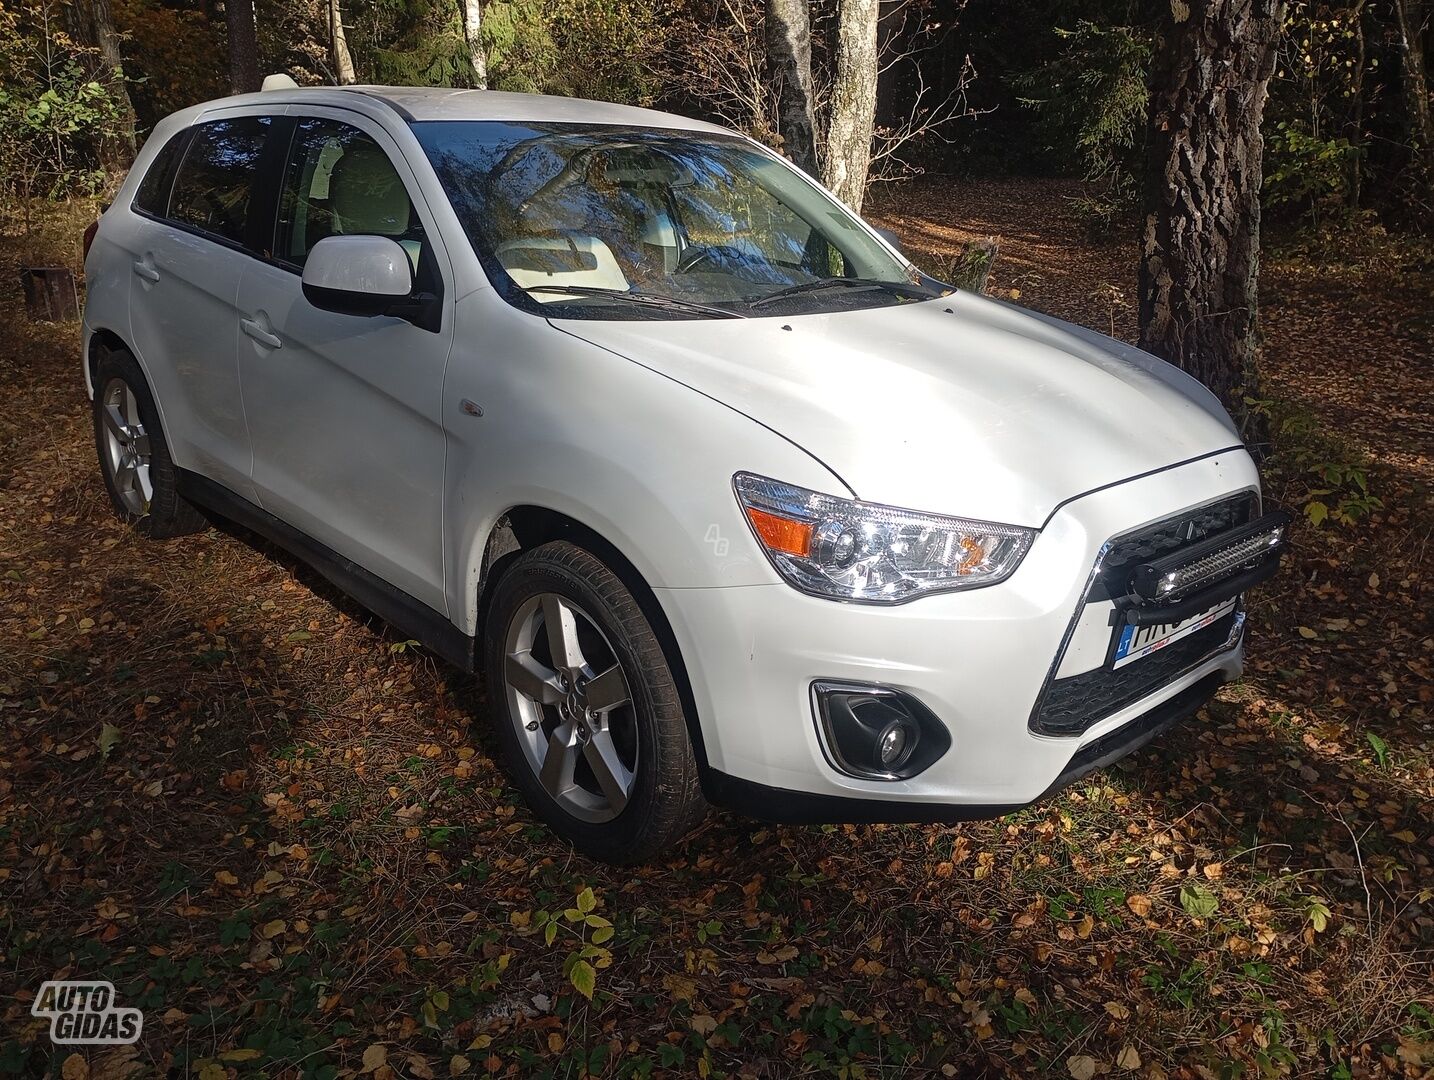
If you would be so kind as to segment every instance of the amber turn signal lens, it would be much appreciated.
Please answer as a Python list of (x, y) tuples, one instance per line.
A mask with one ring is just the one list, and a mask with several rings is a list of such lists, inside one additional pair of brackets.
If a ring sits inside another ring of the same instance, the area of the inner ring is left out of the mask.
[(769, 549), (801, 557), (809, 556), (814, 528), (812, 524), (793, 520), (747, 505), (745, 510), (758, 536)]

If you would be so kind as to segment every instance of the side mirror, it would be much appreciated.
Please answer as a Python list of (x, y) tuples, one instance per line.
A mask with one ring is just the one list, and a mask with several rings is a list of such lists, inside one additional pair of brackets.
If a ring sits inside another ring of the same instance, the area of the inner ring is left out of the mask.
[(413, 298), (413, 276), (408, 253), (394, 239), (373, 235), (337, 235), (321, 239), (310, 251), (302, 274), (302, 289), (307, 300), (317, 308), (344, 314), (367, 316), (391, 314), (407, 317), (408, 302)]

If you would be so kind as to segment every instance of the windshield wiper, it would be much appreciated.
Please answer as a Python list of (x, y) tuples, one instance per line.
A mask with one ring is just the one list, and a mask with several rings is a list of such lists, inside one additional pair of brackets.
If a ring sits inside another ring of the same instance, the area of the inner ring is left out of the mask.
[(659, 294), (635, 292), (591, 286), (565, 285), (531, 285), (523, 290), (529, 293), (539, 292), (567, 294), (580, 297), (593, 297), (623, 301), (643, 305), (702, 313), (724, 318), (747, 318), (747, 316), (732, 310)]
[(835, 288), (881, 289), (909, 299), (935, 297), (935, 293), (918, 285), (855, 277), (829, 277), (801, 283), (783, 288), (748, 302), (748, 308), (758, 308), (788, 297)]

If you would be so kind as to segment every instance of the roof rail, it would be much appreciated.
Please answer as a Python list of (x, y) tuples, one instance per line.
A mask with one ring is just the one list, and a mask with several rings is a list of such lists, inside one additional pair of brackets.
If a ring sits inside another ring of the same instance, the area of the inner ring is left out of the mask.
[(296, 89), (298, 85), (292, 77), (284, 73), (275, 73), (265, 77), (260, 88), (261, 92), (268, 91)]

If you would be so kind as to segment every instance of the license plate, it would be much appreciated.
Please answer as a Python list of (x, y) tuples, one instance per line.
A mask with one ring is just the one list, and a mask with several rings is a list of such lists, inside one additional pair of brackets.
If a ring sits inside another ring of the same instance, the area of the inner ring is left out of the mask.
[(1232, 598), (1203, 613), (1175, 623), (1141, 626), (1123, 626), (1112, 662), (1112, 669), (1117, 669), (1144, 657), (1168, 645), (1200, 630), (1221, 618), (1235, 608), (1238, 598)]

